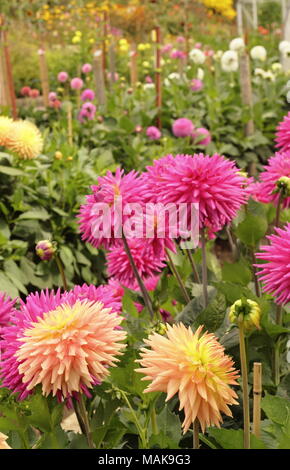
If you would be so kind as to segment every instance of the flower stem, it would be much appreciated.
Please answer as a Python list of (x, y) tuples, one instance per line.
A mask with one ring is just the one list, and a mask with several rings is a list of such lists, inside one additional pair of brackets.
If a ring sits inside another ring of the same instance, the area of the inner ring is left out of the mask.
[(151, 318), (155, 317), (154, 316), (154, 313), (152, 305), (151, 299), (143, 282), (137, 268), (133, 257), (126, 238), (123, 232), (122, 234), (122, 238), (125, 251), (128, 257), (133, 271), (136, 279), (139, 285), (145, 304), (150, 314)]
[(201, 230), (201, 235), (202, 255), (202, 279), (203, 287), (204, 303), (204, 307), (206, 308), (208, 304), (208, 295), (207, 286), (208, 282), (207, 277), (207, 268), (206, 251), (206, 247), (205, 232), (203, 227)]
[(240, 350), (241, 370), (242, 374), (243, 396), (243, 404), (244, 426), (244, 449), (250, 449), (250, 425), (249, 402), (248, 378), (247, 364), (245, 344), (244, 327), (241, 321), (239, 324), (239, 336)]
[(254, 251), (252, 251), (252, 262), (254, 278), (255, 290), (257, 297), (260, 297), (261, 295), (260, 285), (258, 279), (257, 275), (257, 271), (256, 266), (255, 266), (257, 262), (256, 257)]
[(186, 252), (190, 262), (190, 264), (192, 268), (195, 281), (199, 284), (201, 283), (198, 271), (196, 266), (190, 249), (186, 249)]
[(94, 449), (95, 447), (92, 438), (92, 432), (91, 432), (89, 420), (87, 412), (82, 394), (79, 394), (79, 411), (82, 418), (83, 423), (86, 437), (87, 439), (88, 445), (90, 449)]
[(280, 221), (281, 207), (284, 195), (282, 189), (279, 194), (278, 204), (277, 207), (275, 221), (275, 227), (279, 227), (280, 223)]
[[(273, 372), (274, 380), (275, 385), (278, 386), (280, 382), (280, 346), (281, 344), (280, 337), (278, 337), (274, 348), (274, 368)], [(276, 323), (278, 326), (282, 326), (282, 321), (283, 317), (282, 312), (282, 307), (281, 305), (277, 305), (276, 314)]]
[(170, 267), (179, 285), (185, 299), (188, 304), (191, 300), (187, 292), (184, 284), (175, 266), (171, 256), (169, 252), (170, 251), (166, 249), (166, 252)]
[(86, 435), (86, 432), (83, 420), (80, 412), (78, 400), (74, 398), (72, 399), (73, 405), (73, 406), (77, 419), (79, 425), (82, 433), (85, 435)]
[(200, 446), (199, 441), (199, 423), (197, 418), (196, 418), (193, 423), (193, 449), (199, 449)]
[(64, 290), (68, 290), (68, 287), (66, 278), (63, 265), (58, 254), (55, 254), (55, 259), (61, 276), (64, 289)]
[(155, 407), (153, 406), (151, 410), (151, 419), (152, 433), (155, 435), (159, 434), (158, 433), (158, 427), (157, 423)]

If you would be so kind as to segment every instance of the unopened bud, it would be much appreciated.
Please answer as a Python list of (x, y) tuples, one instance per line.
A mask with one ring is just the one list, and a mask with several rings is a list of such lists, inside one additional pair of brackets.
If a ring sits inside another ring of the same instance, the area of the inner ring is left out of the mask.
[(238, 325), (243, 325), (244, 329), (249, 331), (254, 328), (260, 329), (260, 323), (261, 311), (260, 307), (258, 303), (252, 300), (248, 299), (239, 299), (230, 307), (229, 316), (230, 323), (234, 323)]
[(36, 254), (40, 257), (41, 260), (50, 260), (53, 256), (56, 251), (56, 247), (55, 243), (48, 240), (42, 240), (37, 243), (35, 250), (36, 250)]
[(54, 155), (54, 158), (58, 160), (60, 160), (64, 157), (63, 156), (62, 152), (58, 151), (56, 151)]

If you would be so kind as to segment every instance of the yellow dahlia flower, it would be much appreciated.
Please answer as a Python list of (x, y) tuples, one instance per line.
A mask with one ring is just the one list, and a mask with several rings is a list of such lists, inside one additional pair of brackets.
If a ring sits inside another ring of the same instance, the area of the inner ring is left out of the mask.
[(6, 435), (0, 432), (0, 450), (5, 449), (11, 449), (11, 448), (6, 442), (6, 441), (8, 438)]
[(38, 129), (32, 122), (21, 120), (15, 121), (11, 127), (7, 140), (6, 144), (7, 148), (14, 152), (22, 159), (33, 159), (37, 157), (41, 152), (43, 148), (43, 140), (41, 135)]
[(222, 421), (221, 412), (231, 417), (232, 415), (228, 405), (237, 404), (237, 394), (228, 386), (237, 384), (238, 373), (233, 366), (233, 362), (230, 357), (224, 354), (224, 349), (213, 334), (205, 333), (201, 336), (202, 326), (197, 329), (195, 333), (181, 323), (173, 326), (167, 325), (166, 337), (156, 333), (151, 334), (145, 342), (151, 349), (141, 348), (141, 359), (136, 361), (143, 367), (136, 371), (147, 375), (141, 380), (148, 380), (152, 383), (146, 388), (145, 392), (161, 391), (167, 393), (166, 402), (178, 392), (180, 404), (180, 410), (184, 410), (185, 418), (182, 425), (184, 434), (197, 417), (199, 421), (203, 432), (207, 426), (215, 425), (219, 427)]
[(256, 328), (260, 329), (260, 323), (261, 311), (260, 307), (258, 303), (249, 299), (238, 299), (230, 308), (229, 315), (229, 319), (231, 323), (235, 323), (237, 324), (242, 323), (246, 331)]
[(7, 142), (7, 138), (11, 128), (13, 124), (13, 120), (11, 118), (4, 116), (0, 116), (0, 146), (5, 146)]

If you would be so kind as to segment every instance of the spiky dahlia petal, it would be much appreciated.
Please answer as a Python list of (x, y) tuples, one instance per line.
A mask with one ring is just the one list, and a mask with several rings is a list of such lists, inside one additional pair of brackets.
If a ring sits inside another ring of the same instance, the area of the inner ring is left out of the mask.
[(32, 389), (38, 384), (42, 384), (42, 391), (44, 395), (55, 395), (60, 391), (65, 399), (75, 393), (83, 393), (83, 386), (90, 388), (96, 381), (100, 382), (109, 374), (108, 367), (116, 364), (118, 356), (125, 345), (119, 342), (125, 339), (125, 332), (116, 328), (120, 325), (121, 317), (111, 313), (110, 309), (103, 308), (103, 304), (99, 302), (89, 302), (85, 300), (76, 302), (73, 306), (63, 304), (53, 310), (46, 313), (23, 332), (19, 339), (20, 345), (15, 355), (23, 382), (27, 385), (28, 390)]
[(33, 159), (39, 156), (42, 151), (43, 147), (43, 139), (40, 132), (36, 126), (32, 122), (21, 120), (14, 122), (10, 130), (9, 134), (7, 138), (6, 145), (9, 149), (17, 154), (19, 158), (24, 159)]
[(16, 299), (11, 300), (9, 296), (8, 296), (4, 293), (0, 292), (0, 340), (1, 338), (2, 329), (9, 324), (9, 322), (14, 312), (14, 305), (16, 301)]
[(5, 449), (11, 449), (11, 448), (7, 443), (8, 436), (7, 436), (4, 434), (0, 432), (0, 450)]
[[(123, 213), (124, 205), (135, 203), (142, 205), (143, 203), (142, 195), (145, 190), (145, 186), (143, 180), (136, 171), (132, 171), (126, 174), (119, 167), (113, 175), (109, 170), (106, 175), (98, 178), (98, 184), (91, 187), (93, 194), (86, 195), (86, 203), (82, 205), (78, 216), (82, 240), (86, 241), (96, 247), (102, 245), (106, 248), (121, 243), (121, 233), (120, 228), (126, 219)], [(110, 209), (106, 215), (107, 224), (99, 227), (100, 219), (97, 203), (104, 204)], [(103, 234), (98, 233), (102, 228)]]
[[(164, 263), (165, 257), (164, 251), (159, 253), (159, 257), (155, 254), (152, 247), (139, 239), (129, 239), (127, 241), (133, 258), (139, 274), (143, 281), (152, 277), (162, 270), (165, 265)], [(121, 244), (120, 246), (114, 247), (109, 250), (107, 254), (107, 263), (109, 275), (114, 277), (120, 284), (125, 286), (134, 290), (139, 290), (133, 270), (131, 266), (130, 261), (123, 246)]]
[(11, 118), (4, 116), (0, 116), (0, 146), (6, 146), (8, 137), (12, 126), (13, 125), (13, 121)]
[(177, 393), (180, 401), (180, 410), (184, 410), (185, 418), (182, 425), (184, 434), (196, 418), (199, 420), (202, 430), (211, 425), (219, 426), (222, 421), (221, 412), (232, 415), (227, 405), (236, 404), (237, 395), (230, 385), (237, 385), (238, 372), (234, 369), (232, 359), (224, 354), (224, 349), (213, 334), (205, 333), (201, 335), (202, 327), (198, 328), (195, 333), (181, 323), (173, 326), (167, 325), (167, 337), (156, 333), (151, 334), (145, 342), (150, 349), (141, 348), (141, 359), (136, 360), (143, 366), (136, 371), (146, 375), (143, 379), (151, 382), (144, 392), (161, 391), (167, 393), (167, 401)]
[(272, 242), (268, 245), (261, 246), (261, 252), (257, 253), (255, 257), (267, 262), (264, 264), (260, 264), (256, 265), (260, 270), (257, 274), (260, 279), (263, 283), (263, 289), (274, 296), (278, 304), (287, 304), (290, 300), (290, 224), (288, 223), (283, 229), (275, 228), (276, 234), (266, 237)]
[[(274, 156), (269, 159), (267, 165), (264, 166), (264, 171), (260, 173), (260, 182), (253, 184), (253, 188), (254, 198), (261, 202), (265, 203), (269, 203), (271, 202), (277, 206), (279, 199), (279, 194), (277, 191), (277, 182), (283, 177), (290, 177), (290, 151), (285, 151), (281, 152), (276, 152)], [(285, 197), (282, 203), (284, 208), (290, 208), (290, 197)]]
[(277, 127), (276, 132), (276, 147), (280, 148), (281, 151), (290, 151), (290, 112), (288, 112), (288, 114), (284, 116), (283, 120), (281, 121)]
[(216, 154), (211, 157), (202, 153), (193, 155), (176, 155), (175, 157), (168, 155), (154, 162), (153, 166), (146, 168), (151, 177), (151, 191), (159, 203), (166, 204), (173, 203), (177, 204), (182, 203), (199, 203), (199, 223), (200, 227), (207, 227), (211, 232), (215, 232), (219, 230), (236, 216), (238, 210), (246, 201), (245, 182), (243, 176), (239, 175), (238, 170), (234, 163), (228, 160), (224, 157)]

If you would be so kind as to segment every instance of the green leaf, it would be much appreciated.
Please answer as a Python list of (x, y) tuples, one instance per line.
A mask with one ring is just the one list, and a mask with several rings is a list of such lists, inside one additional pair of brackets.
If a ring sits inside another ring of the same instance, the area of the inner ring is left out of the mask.
[(0, 279), (1, 291), (6, 293), (11, 297), (13, 298), (18, 297), (19, 293), (19, 292), (16, 286), (13, 285), (13, 284), (7, 276), (2, 272), (0, 272)]
[[(208, 431), (209, 436), (213, 438), (223, 449), (244, 449), (243, 438), (243, 430), (239, 429), (240, 430), (227, 429), (209, 428)], [(251, 434), (250, 441), (251, 449), (266, 449), (265, 444), (259, 439), (255, 436)]]
[(39, 208), (27, 211), (21, 214), (18, 218), (18, 220), (34, 219), (39, 220), (47, 220), (51, 217), (50, 216), (46, 210), (46, 209), (41, 207)]
[(222, 277), (223, 281), (226, 281), (243, 285), (247, 286), (251, 281), (252, 277), (252, 273), (244, 259), (242, 259), (235, 263), (224, 263), (222, 270)]
[(135, 305), (134, 302), (131, 297), (130, 290), (125, 288), (125, 291), (122, 300), (123, 311), (124, 311), (135, 318), (139, 318), (139, 314)]
[(259, 241), (265, 236), (268, 226), (266, 218), (248, 213), (244, 220), (240, 223), (236, 229), (236, 234), (239, 239), (249, 247), (255, 248)]
[(25, 173), (23, 171), (16, 168), (10, 167), (8, 167), (0, 165), (0, 173), (2, 173), (11, 176), (23, 176)]
[(290, 412), (290, 404), (289, 400), (281, 397), (266, 394), (266, 396), (262, 399), (261, 404), (262, 409), (270, 420), (281, 425), (285, 425), (289, 416)]
[(163, 449), (169, 448), (170, 449), (179, 448), (179, 443), (182, 437), (181, 432), (181, 425), (180, 421), (179, 416), (172, 412), (166, 404), (162, 411), (157, 417), (157, 426), (159, 430), (157, 435), (152, 434), (150, 440), (150, 447), (157, 447)]
[(135, 127), (134, 123), (126, 116), (122, 116), (119, 122), (120, 128), (125, 130), (126, 132), (130, 133), (134, 131)]

